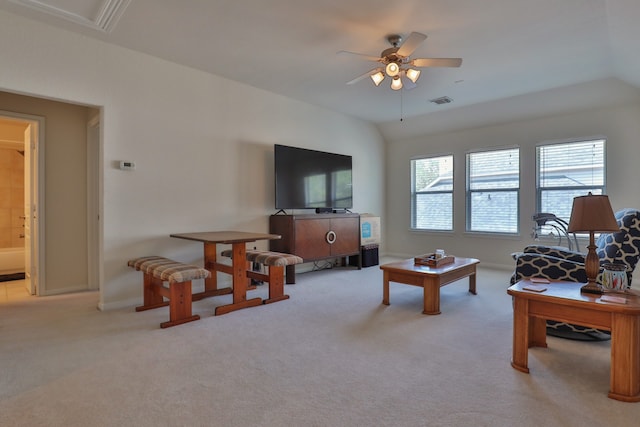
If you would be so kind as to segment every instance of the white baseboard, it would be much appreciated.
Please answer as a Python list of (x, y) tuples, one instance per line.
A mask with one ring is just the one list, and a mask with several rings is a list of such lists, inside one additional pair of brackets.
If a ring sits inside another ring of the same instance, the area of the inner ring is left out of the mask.
[(39, 295), (43, 296), (50, 296), (63, 294), (83, 292), (97, 292), (94, 290), (90, 290), (86, 284), (84, 285), (75, 286), (63, 288), (51, 290), (47, 290)]

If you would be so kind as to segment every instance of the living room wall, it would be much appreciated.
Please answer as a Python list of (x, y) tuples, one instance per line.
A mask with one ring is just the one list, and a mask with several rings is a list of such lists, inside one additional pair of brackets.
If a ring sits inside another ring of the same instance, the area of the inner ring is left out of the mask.
[[(274, 213), (273, 166), (273, 144), (277, 143), (340, 153), (354, 156), (354, 211), (383, 214), (384, 206), (384, 142), (378, 130), (369, 123), (182, 66), (54, 28), (0, 11), (0, 57), (12, 59), (4, 61), (0, 75), (0, 90), (101, 108), (102, 155), (101, 170), (103, 193), (99, 195), (102, 206), (102, 264), (99, 307), (103, 309), (135, 305), (141, 301), (141, 276), (125, 265), (128, 259), (144, 255), (162, 255), (186, 262), (202, 262), (202, 245), (168, 237), (170, 233), (229, 229), (268, 232), (268, 216)], [(136, 161), (135, 171), (118, 170), (119, 160)], [(75, 266), (69, 263), (59, 268), (71, 270)]]
[[(389, 141), (387, 149), (387, 169), (404, 172), (387, 174), (387, 218), (394, 219), (387, 222), (386, 253), (407, 257), (441, 248), (454, 255), (479, 258), (483, 264), (507, 268), (512, 268), (513, 264), (510, 254), (534, 242), (530, 235), (533, 224), (530, 217), (535, 211), (535, 148), (538, 143), (546, 141), (555, 141), (602, 135), (606, 137), (607, 178), (607, 191), (614, 211), (625, 207), (640, 208), (640, 195), (637, 189), (637, 183), (640, 179), (640, 171), (637, 167), (637, 160), (640, 156), (640, 145), (637, 140), (640, 133), (640, 101), (601, 108), (593, 107), (567, 113), (503, 124), (408, 138), (404, 140)], [(521, 181), (519, 223), (520, 231), (518, 236), (502, 236), (465, 232), (465, 154), (471, 150), (520, 146)], [(416, 157), (450, 153), (454, 154), (454, 232), (410, 231), (410, 159)], [(587, 246), (583, 241), (580, 246), (583, 250)]]

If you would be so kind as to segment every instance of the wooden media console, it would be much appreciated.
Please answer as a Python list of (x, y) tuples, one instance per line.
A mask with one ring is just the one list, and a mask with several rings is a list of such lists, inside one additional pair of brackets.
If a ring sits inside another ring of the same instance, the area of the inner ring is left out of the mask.
[[(269, 242), (271, 251), (282, 252), (296, 255), (303, 258), (304, 262), (308, 262), (333, 258), (344, 258), (354, 256), (358, 256), (358, 268), (361, 268), (360, 249), (360, 215), (356, 213), (346, 213), (334, 214), (329, 213), (325, 214), (314, 214), (292, 215), (277, 214), (270, 216), (270, 233), (278, 234), (283, 237), (279, 240), (273, 240)], [(286, 283), (291, 284), (295, 283), (295, 265), (286, 266)]]

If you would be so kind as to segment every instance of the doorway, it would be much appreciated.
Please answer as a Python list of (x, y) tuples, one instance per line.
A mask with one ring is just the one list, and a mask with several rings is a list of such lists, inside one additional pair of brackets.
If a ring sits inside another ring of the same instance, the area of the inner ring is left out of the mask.
[(0, 190), (0, 246), (4, 255), (0, 263), (0, 270), (11, 271), (17, 274), (23, 273), (26, 290), (31, 295), (40, 295), (43, 288), (44, 243), (40, 225), (44, 195), (43, 174), (41, 169), (44, 165), (41, 146), (44, 142), (44, 118), (5, 111), (0, 111), (0, 157), (4, 184)]
[(38, 135), (38, 168), (41, 172), (37, 178), (38, 200), (36, 206), (40, 211), (37, 219), (38, 265), (38, 287), (34, 291), (36, 295), (45, 296), (102, 289), (103, 261), (101, 219), (103, 186), (102, 145), (104, 125), (102, 107), (68, 102), (9, 92), (0, 90), (0, 117), (30, 121), (40, 121), (37, 129), (33, 130)]

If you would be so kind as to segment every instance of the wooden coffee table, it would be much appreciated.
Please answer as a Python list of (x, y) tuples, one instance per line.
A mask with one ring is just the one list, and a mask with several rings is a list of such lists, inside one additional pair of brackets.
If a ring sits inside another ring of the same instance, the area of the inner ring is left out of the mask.
[(414, 258), (386, 264), (379, 266), (383, 273), (383, 304), (389, 305), (389, 281), (423, 287), (424, 291), (424, 299), (423, 314), (435, 315), (440, 314), (440, 287), (469, 276), (469, 292), (476, 295), (476, 266), (480, 260), (469, 258), (455, 257), (455, 262), (437, 267), (432, 267), (416, 264)]

